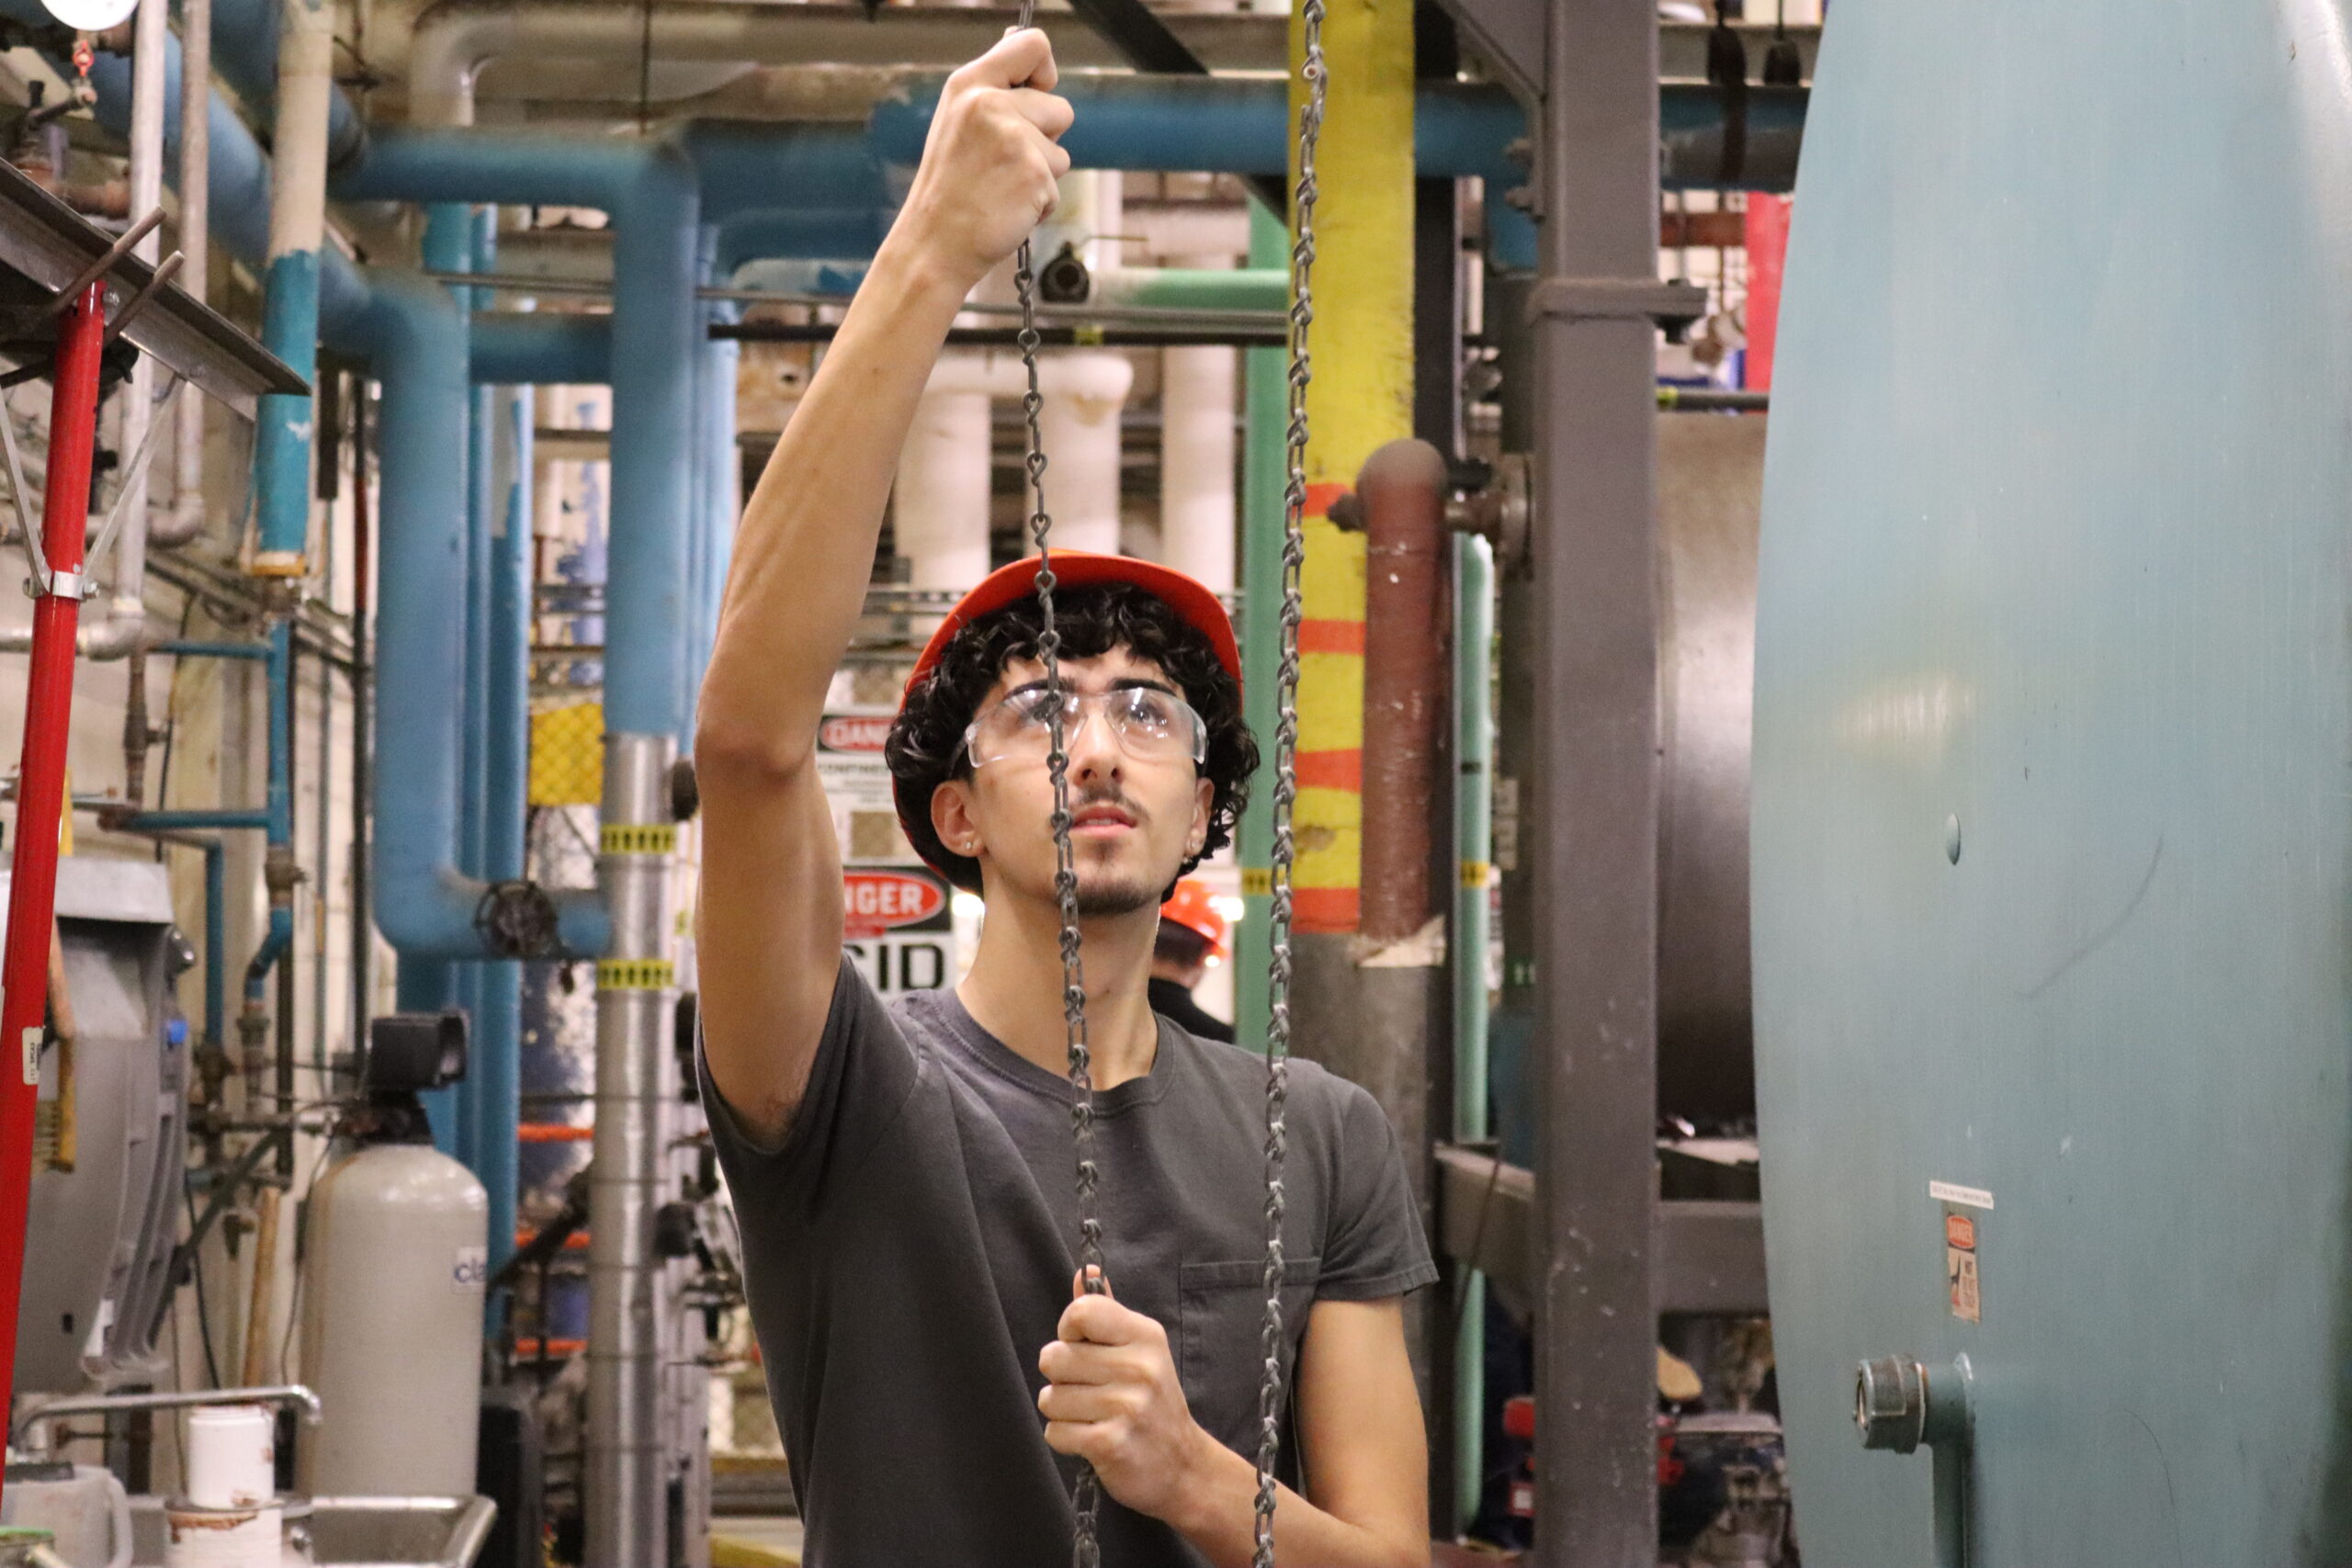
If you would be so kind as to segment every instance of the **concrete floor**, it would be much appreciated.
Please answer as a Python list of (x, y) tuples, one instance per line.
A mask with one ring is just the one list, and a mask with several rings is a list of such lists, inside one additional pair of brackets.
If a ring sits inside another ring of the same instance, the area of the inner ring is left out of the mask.
[(713, 1520), (711, 1538), (711, 1568), (797, 1568), (801, 1562), (802, 1530), (800, 1519), (791, 1517), (726, 1517)]

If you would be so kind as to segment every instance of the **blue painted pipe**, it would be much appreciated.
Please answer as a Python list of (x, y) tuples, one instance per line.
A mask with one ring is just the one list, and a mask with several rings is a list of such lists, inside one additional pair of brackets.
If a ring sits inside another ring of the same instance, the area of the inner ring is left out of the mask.
[[(379, 434), (383, 501), (381, 589), (378, 607), (379, 686), (376, 707), (378, 752), (389, 761), (379, 779), (375, 864), (376, 923), (401, 956), (402, 1007), (425, 1005), (429, 981), (419, 960), (480, 957), (484, 952), (472, 920), (483, 888), (458, 869), (459, 716), (450, 697), (463, 686), (462, 649), (450, 626), (450, 609), (466, 596), (465, 475), (451, 455), (464, 451), (468, 378), (465, 331), (450, 290), (410, 275), (372, 273), (368, 308), (350, 321), (333, 323), (336, 346), (368, 359), (385, 389)], [(561, 941), (571, 953), (602, 953), (608, 925), (594, 894), (558, 894)], [(409, 987), (412, 967), (420, 970), (416, 991)]]
[[(1283, 175), (1289, 157), (1288, 84), (1281, 78), (1138, 76), (1066, 77), (1057, 90), (1073, 103), (1075, 120), (1061, 141), (1079, 168), (1181, 170)], [(1510, 186), (1525, 183), (1527, 170), (1508, 154), (1510, 144), (1526, 134), (1524, 112), (1502, 87), (1482, 85), (1439, 84), (1420, 87), (1415, 104), (1416, 165), (1420, 175), (1435, 177), (1478, 176)], [(939, 93), (939, 82), (931, 80), (875, 107), (869, 123), (873, 153), (894, 166), (918, 162)], [(1675, 84), (1661, 88), (1661, 139), (1668, 144), (1717, 133), (1723, 122), (1722, 95), (1712, 86)], [(1747, 130), (1752, 141), (1801, 132), (1808, 96), (1803, 89), (1749, 89)]]
[(226, 939), (225, 846), (219, 838), (203, 840), (205, 919), (206, 922), (204, 1043), (218, 1047), (225, 1039), (225, 950)]
[(548, 384), (607, 385), (611, 373), (612, 321), (608, 315), (526, 312), (481, 312), (474, 315), (469, 329), (472, 379), (480, 383), (511, 386)]
[(124, 818), (123, 826), (130, 830), (266, 830), (271, 822), (266, 810), (228, 808), (219, 809), (191, 808), (141, 812)]
[[(532, 590), (531, 479), (532, 400), (501, 394), (499, 414), (512, 448), (512, 475), (503, 495), (492, 496), (494, 524), (489, 656), (487, 780), (482, 838), (485, 876), (508, 880), (524, 875), (528, 750), (528, 651)], [(488, 1192), (491, 1260), (494, 1269), (512, 1250), (519, 1179), (520, 1065), (523, 971), (520, 963), (503, 961), (479, 965), (480, 1048), (473, 1075), (478, 1089), (473, 1169)]]
[[(458, 868), (469, 878), (481, 880), (484, 802), (489, 620), (490, 543), (486, 500), (489, 479), (487, 389), (469, 386), (465, 416), (464, 464), (466, 588), (459, 612), (463, 646), (459, 771)], [(471, 1047), (468, 1073), (453, 1091), (446, 1152), (477, 1171), (482, 1134), (480, 1064), (489, 1049), (481, 1002), (482, 964), (468, 963), (456, 967), (451, 978), (458, 1006), (468, 1015)], [(429, 272), (462, 273), (479, 270), (480, 239), (477, 213), (462, 204), (437, 203), (427, 206), (420, 257)], [(468, 330), (481, 291), (452, 287), (461, 330)]]
[[(253, 462), (259, 557), (300, 562), (307, 548), (311, 500), (311, 454), (313, 400), (310, 394), (268, 393), (258, 400)], [(321, 251), (295, 250), (272, 257), (266, 266), (262, 339), (265, 345), (307, 383), (315, 382), (320, 319)]]
[(612, 436), (613, 531), (607, 609), (605, 706), (608, 732), (679, 734), (687, 725), (686, 538), (677, 522), (690, 511), (690, 478), (676, 455), (692, 450), (695, 435), (692, 390), (700, 314), (695, 290), (700, 197), (693, 166), (680, 149), (664, 143), (594, 141), (449, 130), (386, 131), (372, 138), (366, 158), (334, 180), (335, 192), (348, 198), (538, 203), (598, 207), (611, 215), (616, 236), (611, 367), (615, 403), (628, 412)]
[[(277, 80), (279, 7), (273, 0), (212, 0), (212, 58), (217, 72), (229, 81), (266, 130), (274, 118)], [(342, 88), (337, 85), (331, 96), (328, 152), (331, 166), (345, 162), (362, 152), (367, 139), (366, 124)], [(176, 65), (171, 66), (170, 78), (176, 85), (178, 74)]]
[(289, 951), (293, 936), (293, 917), (290, 906), (272, 906), (269, 912), (266, 936), (250, 961), (244, 974), (243, 993), (246, 1005), (251, 1009), (266, 1005), (267, 979), (273, 968)]
[(888, 232), (893, 214), (888, 208), (799, 210), (751, 209), (737, 211), (721, 221), (714, 275), (724, 280), (748, 262), (770, 259), (831, 261), (871, 257)]
[(675, 140), (703, 180), (705, 221), (723, 222), (750, 210), (833, 211), (888, 215), (903, 196), (909, 171), (891, 169), (876, 156), (874, 140), (864, 125), (835, 123), (769, 123), (741, 121), (695, 121), (682, 128)]

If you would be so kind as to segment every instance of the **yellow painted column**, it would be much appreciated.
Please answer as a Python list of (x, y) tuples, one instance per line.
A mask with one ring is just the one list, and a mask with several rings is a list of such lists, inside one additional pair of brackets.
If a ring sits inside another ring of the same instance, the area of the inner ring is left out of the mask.
[[(1329, 85), (1317, 160), (1316, 254), (1310, 283), (1315, 312), (1309, 337), (1306, 558), (1303, 575), (1295, 923), (1302, 933), (1344, 934), (1355, 931), (1361, 878), (1363, 701), (1366, 560), (1363, 536), (1340, 531), (1325, 518), (1332, 498), (1352, 486), (1361, 465), (1380, 445), (1412, 435), (1414, 45), (1411, 0), (1329, 0), (1322, 35)], [(1292, 182), (1296, 180), (1296, 121), (1306, 93), (1297, 75), (1305, 41), (1302, 19), (1292, 16)]]

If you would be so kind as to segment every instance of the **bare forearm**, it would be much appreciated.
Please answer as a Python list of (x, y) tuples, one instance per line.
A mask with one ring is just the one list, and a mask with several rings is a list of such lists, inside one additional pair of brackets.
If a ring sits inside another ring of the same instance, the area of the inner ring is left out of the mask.
[[(1178, 1507), (1166, 1520), (1218, 1568), (1249, 1568), (1254, 1555), (1257, 1472), (1248, 1460), (1202, 1433), (1202, 1458)], [(1425, 1568), (1428, 1555), (1322, 1510), (1288, 1487), (1279, 1487), (1275, 1517), (1276, 1560), (1316, 1564), (1320, 1568)]]
[(877, 255), (821, 366), (785, 430), (742, 514), (702, 699), (701, 723), (738, 743), (788, 750), (807, 745), (820, 716), (824, 694), (860, 613), (897, 461), (913, 413), (966, 288), (896, 233)]

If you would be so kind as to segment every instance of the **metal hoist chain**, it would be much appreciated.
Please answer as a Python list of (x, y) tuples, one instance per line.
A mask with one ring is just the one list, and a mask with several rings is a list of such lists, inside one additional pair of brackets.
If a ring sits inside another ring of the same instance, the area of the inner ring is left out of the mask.
[(1288, 344), (1288, 414), (1272, 854), (1265, 1165), (1265, 1260), (1254, 1568), (1272, 1568), (1283, 1385), (1282, 1370), (1285, 1129), (1287, 1064), (1291, 1030), (1293, 874), (1300, 660), (1308, 426), (1306, 393), (1311, 376), (1307, 334), (1313, 319), (1311, 275), (1315, 256), (1316, 155), (1325, 107), (1327, 73), (1322, 46), (1323, 0), (1303, 0), (1301, 77), (1306, 92), (1299, 120)]
[[(1322, 47), (1323, 0), (1304, 0), (1302, 75), (1307, 96), (1300, 116), (1289, 324), (1288, 412), (1274, 790), (1265, 1161), (1266, 1241), (1253, 1568), (1274, 1568), (1273, 1531), (1284, 1380), (1282, 1369), (1285, 1126), (1291, 988), (1294, 835), (1306, 482), (1308, 333), (1312, 319), (1311, 271), (1315, 256), (1316, 152), (1324, 112), (1327, 73)], [(1033, 244), (1025, 238), (1017, 252), (1014, 280), (1022, 321), (1017, 340), (1024, 368), (1025, 477), (1030, 506), (1028, 526), (1039, 558), (1035, 584), (1042, 619), (1037, 649), (1046, 686), (1052, 811), (1079, 1221), (1078, 1259), (1089, 1292), (1107, 1291), (1097, 1204), (1099, 1173), (1092, 1156), (1093, 1103), (1069, 791), (1067, 740), (1049, 539), (1051, 522), (1046, 501)], [(1074, 1495), (1074, 1568), (1099, 1568), (1099, 1481), (1090, 1464), (1080, 1462)], [(1021, 0), (1017, 27), (1034, 26), (1035, 0)]]
[[(1030, 509), (1028, 525), (1039, 558), (1035, 581), (1042, 623), (1036, 649), (1045, 672), (1048, 717), (1048, 768), (1053, 797), (1051, 822), (1056, 855), (1056, 886), (1060, 919), (1058, 943), (1062, 962), (1079, 1229), (1078, 1261), (1089, 1292), (1107, 1291), (1096, 1198), (1098, 1173), (1092, 1152), (1093, 1103), (1069, 804), (1069, 762), (1049, 535), (1051, 525), (1043, 485), (1047, 460), (1043, 448), (1033, 243), (1024, 238), (1016, 255), (1015, 286), (1022, 318), (1018, 340), (1026, 378), (1023, 402), (1027, 444), (1024, 467)], [(1074, 1490), (1074, 1568), (1099, 1568), (1099, 1481), (1090, 1463), (1080, 1461)], [(1034, 24), (1035, 0), (1021, 0), (1017, 26), (1023, 30)]]

